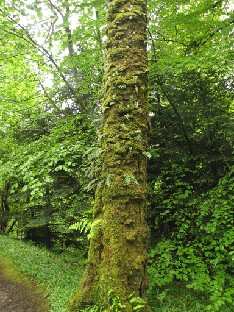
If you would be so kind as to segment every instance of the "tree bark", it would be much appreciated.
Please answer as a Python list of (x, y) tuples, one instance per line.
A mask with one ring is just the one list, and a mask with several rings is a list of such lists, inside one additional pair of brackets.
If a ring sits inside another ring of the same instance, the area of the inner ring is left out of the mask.
[[(147, 0), (109, 0), (109, 5), (107, 21), (107, 37), (104, 88), (104, 97), (102, 105), (103, 113), (103, 120), (101, 144), (102, 150), (102, 168), (96, 193), (94, 212), (94, 220), (92, 228), (87, 270), (71, 306), (71, 311), (79, 311), (83, 308), (96, 304), (106, 309), (110, 308), (111, 301), (110, 293), (118, 298), (121, 303), (125, 306), (124, 311), (133, 311), (133, 306), (129, 301), (130, 297), (140, 297), (146, 301), (147, 277), (146, 269), (148, 229), (146, 219), (147, 193), (147, 163), (146, 154), (149, 130), (148, 128), (147, 81), (147, 56), (146, 45), (147, 33), (146, 29), (147, 23)], [(147, 305), (142, 310), (147, 311)]]

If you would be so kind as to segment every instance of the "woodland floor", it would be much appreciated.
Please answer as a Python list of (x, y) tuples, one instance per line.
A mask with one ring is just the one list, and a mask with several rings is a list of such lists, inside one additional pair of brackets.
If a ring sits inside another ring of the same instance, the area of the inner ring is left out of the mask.
[(45, 312), (49, 311), (48, 308), (48, 304), (45, 298), (32, 281), (25, 282), (25, 278), (21, 281), (10, 277), (6, 272), (6, 268), (4, 264), (0, 260), (0, 311), (3, 312)]

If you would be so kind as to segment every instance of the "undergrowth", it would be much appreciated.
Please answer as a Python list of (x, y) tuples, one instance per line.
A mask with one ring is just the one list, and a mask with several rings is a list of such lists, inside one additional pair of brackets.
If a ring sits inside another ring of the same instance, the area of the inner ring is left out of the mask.
[[(45, 249), (40, 248), (30, 243), (12, 239), (8, 237), (0, 235), (0, 257), (10, 259), (14, 267), (19, 271), (33, 278), (37, 283), (42, 285), (45, 290), (45, 294), (51, 305), (50, 312), (65, 312), (68, 303), (75, 292), (84, 271), (84, 261), (78, 251), (68, 252), (63, 254), (57, 255)], [(203, 312), (207, 311), (207, 305), (209, 302), (209, 296), (204, 294), (204, 292), (198, 292), (191, 289), (187, 289), (183, 282), (173, 282), (161, 287), (155, 286), (154, 280), (150, 280), (149, 299), (149, 303), (153, 312)], [(222, 312), (234, 312), (234, 308), (231, 306), (222, 306)], [(90, 307), (86, 311), (98, 311), (98, 307)]]
[[(207, 312), (207, 306), (209, 303), (209, 296), (201, 292), (197, 292), (191, 289), (187, 289), (185, 284), (180, 282), (174, 282), (162, 287), (150, 288), (148, 298), (149, 296), (149, 303), (151, 307), (152, 312)], [(227, 306), (222, 306), (220, 312), (234, 312), (234, 307), (231, 305)]]
[[(234, 166), (229, 171), (213, 189), (193, 199), (183, 203), (182, 198), (188, 196), (181, 190), (177, 189), (177, 194), (173, 194), (170, 199), (166, 201), (163, 211), (159, 217), (165, 221), (159, 221), (171, 231), (161, 238), (159, 242), (152, 247), (149, 254), (149, 273), (151, 285), (153, 289), (172, 284), (176, 281), (180, 281), (195, 293), (201, 293), (207, 297), (207, 301), (205, 309), (199, 307), (198, 311), (209, 311), (213, 312), (218, 311), (234, 311), (234, 277), (233, 272), (234, 250), (234, 231), (233, 227), (234, 213), (233, 207), (234, 197), (233, 193), (234, 185)], [(192, 311), (196, 311), (193, 306)]]

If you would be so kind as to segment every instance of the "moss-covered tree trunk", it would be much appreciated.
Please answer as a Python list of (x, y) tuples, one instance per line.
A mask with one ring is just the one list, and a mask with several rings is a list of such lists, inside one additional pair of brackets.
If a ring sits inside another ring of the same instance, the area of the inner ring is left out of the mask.
[[(147, 254), (146, 250), (148, 230), (146, 220), (147, 185), (146, 168), (146, 157), (148, 130), (147, 88), (146, 26), (147, 22), (147, 0), (109, 0), (109, 5), (107, 23), (107, 31), (108, 39), (106, 50), (103, 109), (102, 146), (102, 170), (96, 194), (94, 213), (94, 221), (91, 233), (91, 242), (88, 259), (88, 267), (81, 285), (72, 305), (71, 311), (77, 311), (89, 305), (98, 304), (106, 308), (108, 307), (108, 293), (111, 289), (113, 296), (118, 296), (120, 300), (126, 307), (123, 311), (132, 311), (132, 306), (129, 302), (130, 295), (146, 299), (147, 278), (146, 273)], [(146, 306), (143, 311), (147, 310)]]

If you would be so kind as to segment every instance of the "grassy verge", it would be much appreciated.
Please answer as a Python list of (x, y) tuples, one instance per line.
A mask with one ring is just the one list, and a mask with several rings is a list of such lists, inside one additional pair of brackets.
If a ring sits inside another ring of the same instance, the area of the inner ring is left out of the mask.
[(58, 256), (44, 249), (39, 248), (31, 244), (9, 238), (4, 236), (0, 236), (0, 257), (4, 257), (10, 259), (14, 267), (19, 271), (31, 277), (33, 277), (36, 282), (42, 285), (46, 292), (46, 295), (51, 305), (51, 312), (65, 312), (67, 304), (74, 293), (76, 289), (83, 272), (84, 265), (83, 265), (81, 256), (77, 255), (71, 254), (65, 256), (61, 255)]
[[(151, 289), (149, 295), (149, 303), (152, 309), (152, 312), (212, 312), (219, 311), (217, 310), (207, 308), (209, 305), (209, 301), (208, 296), (201, 292), (197, 292), (191, 289), (186, 288), (184, 284), (180, 282), (175, 282), (163, 287), (158, 287), (158, 289)], [(219, 312), (234, 312), (234, 306), (230, 304), (229, 306), (221, 306)]]

